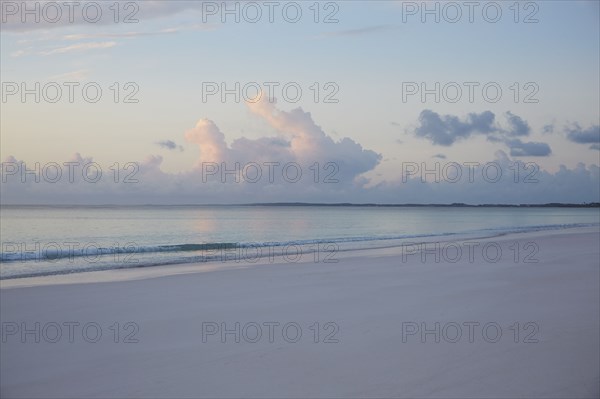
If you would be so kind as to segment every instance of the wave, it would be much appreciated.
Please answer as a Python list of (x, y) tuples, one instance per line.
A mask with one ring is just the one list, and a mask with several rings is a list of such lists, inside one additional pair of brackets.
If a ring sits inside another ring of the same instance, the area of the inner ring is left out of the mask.
[(123, 246), (101, 246), (94, 243), (88, 244), (82, 248), (73, 248), (73, 243), (66, 243), (62, 245), (55, 243), (37, 244), (34, 250), (28, 249), (24, 243), (17, 243), (3, 242), (0, 257), (0, 262), (55, 261), (63, 259), (108, 257), (112, 255), (122, 255), (165, 253), (186, 253), (203, 252), (203, 259), (210, 259), (211, 255), (218, 256), (218, 252), (239, 249), (258, 249), (270, 247), (302, 246), (350, 243), (418, 239), (423, 238), (457, 236), (462, 236), (478, 234), (488, 237), (508, 234), (582, 227), (591, 227), (600, 225), (596, 223), (575, 223), (569, 224), (534, 225), (490, 228), (460, 232), (449, 232), (426, 234), (385, 235), (371, 236), (362, 236), (340, 237), (286, 241), (251, 242), (232, 243), (228, 242), (169, 244), (140, 246), (134, 243), (129, 243)]
[[(109, 247), (93, 245), (88, 243), (85, 248), (73, 248), (70, 242), (63, 245), (54, 242), (36, 246), (35, 250), (26, 250), (20, 251), (18, 247), (26, 244), (10, 243), (3, 243), (2, 247), (3, 251), (0, 255), (1, 262), (36, 260), (55, 260), (67, 258), (86, 257), (96, 257), (105, 255), (147, 253), (168, 252), (180, 252), (199, 251), (222, 250), (236, 247), (237, 243), (215, 243), (193, 244), (162, 245), (152, 246), (139, 246), (134, 243), (129, 243), (123, 246), (115, 246)], [(5, 252), (6, 248), (15, 248), (16, 250)]]

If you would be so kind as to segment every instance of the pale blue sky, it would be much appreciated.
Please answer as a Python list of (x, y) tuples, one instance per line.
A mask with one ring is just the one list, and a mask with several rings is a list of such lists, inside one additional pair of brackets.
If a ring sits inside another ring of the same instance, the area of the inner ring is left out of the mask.
[[(499, 2), (504, 15), (495, 25), (484, 20), (480, 9), (489, 2), (479, 2), (471, 24), (465, 13), (458, 23), (420, 21), (418, 16), (402, 15), (407, 6), (398, 1), (338, 1), (337, 24), (314, 23), (310, 7), (313, 2), (300, 2), (304, 14), (298, 24), (287, 23), (277, 11), (274, 23), (221, 22), (217, 16), (207, 16), (207, 24), (203, 22), (201, 2), (139, 2), (138, 24), (113, 24), (107, 15), (100, 23), (25, 24), (12, 20), (2, 24), (0, 65), (3, 82), (43, 82), (73, 80), (99, 82), (105, 90), (103, 99), (95, 104), (60, 101), (56, 104), (21, 102), (12, 97), (2, 104), (0, 157), (4, 160), (9, 156), (28, 162), (64, 161), (76, 152), (104, 163), (140, 161), (151, 155), (162, 155), (161, 171), (172, 173), (189, 171), (200, 159), (199, 145), (186, 141), (183, 134), (204, 117), (215, 122), (228, 144), (242, 137), (251, 139), (282, 134), (244, 106), (231, 100), (224, 104), (214, 97), (202, 102), (202, 82), (298, 82), (305, 91), (297, 104), (286, 103), (278, 93), (278, 108), (287, 112), (301, 106), (334, 142), (346, 137), (381, 155), (381, 162), (363, 175), (375, 182), (398, 180), (399, 161), (428, 162), (439, 152), (456, 162), (493, 160), (498, 149), (510, 153), (506, 143), (475, 135), (443, 147), (413, 133), (424, 109), (464, 120), (469, 113), (494, 112), (498, 124), (504, 125), (507, 111), (525, 120), (532, 130), (522, 141), (547, 143), (552, 152), (547, 156), (518, 157), (522, 161), (532, 161), (553, 174), (562, 164), (574, 169), (579, 162), (598, 165), (600, 152), (589, 147), (595, 143), (576, 143), (566, 138), (565, 125), (597, 130), (599, 122), (599, 3), (595, 1), (559, 1), (517, 2), (521, 18), (536, 8), (537, 23), (514, 23), (513, 2)], [(497, 82), (504, 89), (501, 102), (491, 103), (482, 100), (481, 92), (476, 90), (476, 102), (468, 103), (465, 91), (462, 100), (454, 104), (445, 101), (421, 103), (416, 96), (402, 103), (402, 82), (426, 82), (431, 85), (435, 82)], [(139, 87), (138, 104), (113, 104), (108, 88), (112, 82), (135, 82)], [(339, 86), (338, 104), (314, 103), (309, 87), (315, 82), (334, 82)], [(539, 88), (537, 104), (514, 102), (509, 87), (514, 83), (534, 82)], [(185, 151), (168, 151), (155, 144), (168, 139), (183, 147)], [(554, 125), (553, 133), (542, 133), (544, 125)]]

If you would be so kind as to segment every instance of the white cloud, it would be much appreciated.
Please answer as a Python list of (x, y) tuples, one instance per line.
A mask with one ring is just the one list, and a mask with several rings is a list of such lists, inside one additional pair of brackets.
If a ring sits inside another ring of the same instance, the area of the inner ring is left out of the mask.
[[(456, 182), (446, 176), (440, 181), (422, 180), (422, 174), (414, 174), (404, 181), (401, 176), (372, 186), (364, 174), (372, 171), (381, 161), (381, 155), (365, 148), (350, 138), (335, 141), (314, 122), (310, 114), (299, 108), (286, 112), (276, 108), (275, 104), (264, 99), (260, 102), (249, 105), (250, 110), (276, 131), (277, 135), (252, 139), (244, 137), (233, 140), (228, 146), (226, 136), (212, 120), (202, 119), (185, 133), (186, 140), (197, 145), (200, 151), (200, 159), (188, 170), (177, 173), (166, 173), (161, 168), (163, 157), (152, 155), (138, 163), (134, 175), (135, 183), (124, 184), (122, 180), (126, 174), (122, 172), (120, 181), (115, 182), (109, 165), (105, 165), (105, 178), (94, 184), (84, 181), (79, 168), (73, 183), (64, 178), (57, 183), (35, 182), (29, 173), (27, 182), (22, 182), (20, 174), (3, 175), (0, 198), (1, 203), (76, 204), (191, 204), (278, 202), (433, 203), (505, 204), (565, 202), (600, 202), (600, 168), (596, 165), (579, 164), (573, 170), (563, 166), (554, 174), (528, 164), (512, 159), (502, 151), (497, 152), (493, 164), (503, 172), (498, 180), (490, 181), (489, 176), (496, 176), (495, 167), (487, 174), (489, 179), (482, 178), (487, 171), (483, 163), (473, 169), (474, 180), (470, 180), (466, 168), (461, 179)], [(235, 182), (234, 176), (222, 174), (223, 169), (234, 170), (237, 163), (242, 168), (251, 163), (263, 166), (261, 179), (256, 182), (245, 180)], [(282, 165), (296, 162), (302, 168), (303, 178), (294, 182), (282, 178)], [(206, 179), (202, 172), (202, 163), (213, 163), (221, 172)], [(279, 163), (272, 182), (267, 177), (266, 162)], [(95, 160), (76, 154), (70, 161), (83, 165)], [(315, 181), (312, 167), (316, 162), (320, 174)], [(5, 162), (15, 165), (21, 162), (10, 156)], [(437, 159), (434, 163), (451, 163), (452, 159)], [(336, 166), (330, 170), (323, 167), (329, 162)], [(434, 165), (430, 162), (423, 168), (430, 171)], [(326, 182), (326, 177), (333, 171), (332, 181)], [(515, 181), (515, 170), (520, 171), (519, 178)], [(63, 165), (63, 160), (54, 160), (59, 164)]]
[(42, 55), (48, 55), (61, 54), (73, 52), (78, 52), (91, 50), (96, 49), (102, 49), (111, 48), (117, 45), (117, 43), (113, 41), (108, 42), (94, 42), (80, 43), (68, 46), (56, 48), (52, 50), (41, 52)]
[(10, 54), (11, 57), (16, 58), (24, 56), (31, 54), (30, 53), (29, 49), (21, 49), (16, 51), (15, 51)]
[[(115, 11), (114, 2), (85, 0), (76, 2), (73, 6), (72, 19), (70, 8), (62, 2), (40, 0), (31, 3), (28, 8), (38, 7), (37, 22), (33, 14), (26, 17), (23, 23), (22, 18), (22, 2), (17, 1), (10, 5), (6, 5), (3, 12), (2, 30), (8, 32), (25, 32), (37, 30), (48, 30), (74, 26), (116, 25), (114, 21)], [(119, 1), (120, 10), (118, 23), (123, 23), (126, 16), (133, 27), (139, 21), (145, 21), (149, 19), (164, 18), (187, 10), (198, 11), (202, 9), (202, 1), (183, 1), (179, 0), (165, 1)], [(59, 8), (61, 15), (57, 18), (57, 7)], [(97, 11), (101, 17), (96, 20)]]
[(87, 79), (90, 71), (86, 69), (81, 69), (83, 70), (78, 70), (56, 75), (49, 77), (49, 80), (56, 81), (83, 81)]
[(288, 112), (277, 109), (274, 102), (263, 96), (260, 101), (247, 104), (250, 110), (265, 121), (278, 132), (278, 136), (261, 138), (255, 140), (244, 138), (234, 140), (229, 148), (225, 141), (225, 136), (213, 122), (206, 119), (200, 120), (194, 128), (186, 132), (186, 139), (190, 142), (198, 144), (201, 156), (200, 162), (227, 162), (233, 164), (237, 162), (243, 163), (254, 162), (296, 162), (307, 166), (318, 162), (322, 164), (332, 162), (339, 166), (339, 177), (352, 185), (358, 176), (375, 168), (382, 157), (373, 151), (367, 150), (350, 138), (344, 138), (336, 142), (320, 128), (313, 120), (310, 113), (297, 108)]

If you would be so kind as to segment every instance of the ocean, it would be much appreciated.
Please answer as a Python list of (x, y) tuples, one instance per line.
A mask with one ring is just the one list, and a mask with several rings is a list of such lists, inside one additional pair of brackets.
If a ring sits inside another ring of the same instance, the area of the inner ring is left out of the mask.
[(428, 240), (457, 240), (475, 237), (491, 237), (508, 233), (561, 229), (573, 227), (600, 226), (600, 210), (596, 208), (408, 206), (404, 207), (370, 206), (247, 205), (243, 206), (6, 206), (0, 207), (1, 227), (0, 279), (48, 275), (109, 269), (192, 263), (228, 261), (244, 262), (249, 265), (261, 259), (268, 262), (280, 256), (293, 263), (304, 257), (321, 261), (335, 261), (335, 255), (341, 251), (365, 248), (387, 247)]

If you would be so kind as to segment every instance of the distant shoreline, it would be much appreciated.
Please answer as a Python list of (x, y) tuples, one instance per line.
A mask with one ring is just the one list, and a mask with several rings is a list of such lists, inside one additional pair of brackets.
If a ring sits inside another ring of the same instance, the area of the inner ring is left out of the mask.
[(0, 204), (0, 208), (4, 207), (9, 208), (34, 208), (38, 207), (57, 208), (85, 208), (120, 207), (125, 208), (148, 207), (249, 207), (257, 206), (272, 207), (449, 207), (472, 208), (560, 208), (600, 208), (600, 203), (583, 203), (579, 204), (571, 203), (518, 204), (467, 204), (463, 203), (441, 204), (417, 204), (409, 203), (405, 204), (371, 203), (315, 203), (293, 202), (277, 202), (275, 203), (253, 203), (231, 204)]

